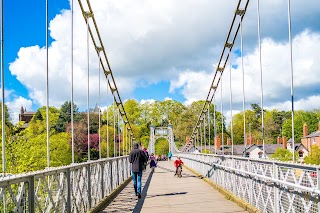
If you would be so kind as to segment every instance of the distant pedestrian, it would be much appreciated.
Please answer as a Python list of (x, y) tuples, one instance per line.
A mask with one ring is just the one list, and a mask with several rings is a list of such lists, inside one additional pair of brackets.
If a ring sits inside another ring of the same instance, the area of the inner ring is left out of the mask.
[(134, 143), (134, 148), (131, 152), (129, 156), (129, 161), (132, 165), (132, 178), (134, 186), (135, 193), (138, 198), (141, 198), (141, 186), (142, 172), (144, 168), (144, 164), (147, 160), (147, 158), (144, 151), (140, 149), (138, 143)]
[(144, 169), (142, 170), (146, 170), (147, 164), (148, 158), (149, 160), (149, 156), (148, 152), (146, 148), (143, 149), (143, 150), (146, 156), (147, 160), (144, 164)]
[(169, 161), (171, 161), (172, 154), (171, 151), (169, 151), (168, 156)]
[(153, 153), (152, 153), (150, 157), (150, 167), (153, 172), (154, 170), (157, 165), (155, 157)]
[(148, 159), (149, 159), (149, 155), (147, 149), (145, 147), (143, 150), (147, 158)]

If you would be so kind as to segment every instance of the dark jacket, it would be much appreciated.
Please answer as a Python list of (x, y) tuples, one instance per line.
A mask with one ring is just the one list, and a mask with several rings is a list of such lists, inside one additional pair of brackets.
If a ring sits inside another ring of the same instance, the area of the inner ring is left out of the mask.
[(144, 167), (144, 163), (147, 162), (147, 158), (143, 150), (142, 150), (138, 148), (134, 148), (136, 149), (132, 150), (129, 156), (129, 162), (132, 163), (132, 172), (139, 172), (143, 171)]

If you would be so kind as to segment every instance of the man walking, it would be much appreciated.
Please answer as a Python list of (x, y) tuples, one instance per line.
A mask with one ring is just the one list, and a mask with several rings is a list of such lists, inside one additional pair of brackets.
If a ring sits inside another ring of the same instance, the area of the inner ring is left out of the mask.
[(143, 150), (139, 149), (139, 147), (138, 143), (134, 143), (134, 148), (131, 152), (129, 156), (129, 160), (132, 165), (132, 178), (134, 185), (135, 193), (138, 198), (141, 198), (141, 183), (142, 173), (144, 166), (144, 164), (147, 160), (147, 158)]

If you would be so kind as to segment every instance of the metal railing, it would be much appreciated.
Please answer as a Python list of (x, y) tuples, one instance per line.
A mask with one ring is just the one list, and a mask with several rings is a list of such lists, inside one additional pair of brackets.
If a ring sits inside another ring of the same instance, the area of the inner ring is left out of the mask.
[(108, 195), (118, 186), (131, 176), (131, 167), (129, 161), (128, 156), (105, 159), (78, 164), (57, 168), (52, 168), (45, 170), (25, 174), (9, 176), (0, 179), (0, 212), (87, 212), (90, 208), (94, 206), (104, 197)]
[(224, 156), (205, 154), (187, 154), (179, 153), (186, 165), (214, 182), (228, 191), (264, 212), (320, 212), (320, 203), (319, 199), (320, 193), (320, 167), (291, 163), (244, 158), (242, 157)]

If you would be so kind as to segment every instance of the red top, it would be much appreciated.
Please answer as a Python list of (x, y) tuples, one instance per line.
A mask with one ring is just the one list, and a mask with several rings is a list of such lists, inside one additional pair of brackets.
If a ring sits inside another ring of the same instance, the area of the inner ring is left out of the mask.
[(176, 168), (180, 165), (184, 164), (182, 160), (178, 159), (177, 158), (174, 162), (174, 164)]

